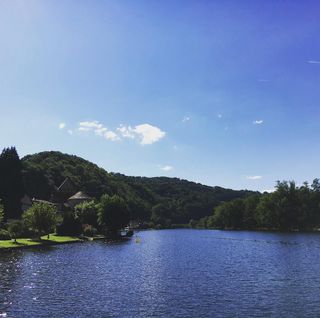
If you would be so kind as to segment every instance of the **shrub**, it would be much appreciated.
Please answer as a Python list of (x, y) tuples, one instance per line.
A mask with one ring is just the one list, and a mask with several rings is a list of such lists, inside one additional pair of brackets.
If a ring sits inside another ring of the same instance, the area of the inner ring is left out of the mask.
[(75, 208), (75, 218), (82, 224), (88, 224), (96, 226), (97, 224), (97, 206), (94, 201), (89, 201), (91, 202), (85, 202), (78, 204)]
[(20, 220), (17, 220), (10, 222), (7, 227), (11, 237), (13, 239), (16, 241), (17, 238), (21, 236), (23, 232), (24, 226), (23, 222)]
[(46, 203), (37, 203), (33, 205), (33, 206), (23, 213), (22, 217), (25, 224), (28, 228), (36, 233), (39, 238), (43, 235), (48, 234), (52, 231), (54, 231), (56, 226), (58, 222), (58, 219), (56, 207), (50, 204)]
[(9, 240), (11, 239), (11, 235), (10, 234), (7, 230), (1, 229), (0, 230), (0, 240)]

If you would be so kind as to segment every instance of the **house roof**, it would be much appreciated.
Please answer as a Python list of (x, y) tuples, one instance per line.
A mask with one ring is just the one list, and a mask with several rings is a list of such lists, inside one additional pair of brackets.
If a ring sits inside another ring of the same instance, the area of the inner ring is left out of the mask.
[(46, 203), (52, 205), (56, 205), (54, 203), (49, 201), (38, 199), (33, 198), (32, 201), (34, 203)]
[(81, 199), (82, 200), (87, 200), (92, 198), (85, 193), (86, 192), (80, 191), (78, 192), (69, 198), (68, 200), (77, 200)]

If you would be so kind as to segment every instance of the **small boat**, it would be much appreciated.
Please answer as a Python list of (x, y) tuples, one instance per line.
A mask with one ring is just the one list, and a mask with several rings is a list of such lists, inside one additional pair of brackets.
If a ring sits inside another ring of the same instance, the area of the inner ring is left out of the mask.
[(132, 237), (134, 234), (134, 232), (131, 228), (127, 227), (125, 229), (121, 231), (121, 237), (125, 237), (129, 238), (127, 237)]

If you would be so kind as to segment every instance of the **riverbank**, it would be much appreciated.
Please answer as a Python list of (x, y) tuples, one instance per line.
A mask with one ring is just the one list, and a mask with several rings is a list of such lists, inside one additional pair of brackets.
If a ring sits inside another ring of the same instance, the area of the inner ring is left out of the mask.
[(82, 242), (83, 240), (77, 237), (65, 236), (60, 236), (51, 234), (48, 240), (47, 236), (45, 236), (41, 237), (41, 240), (37, 240), (25, 238), (21, 238), (16, 240), (16, 243), (12, 240), (0, 240), (0, 250), (3, 249), (24, 248), (32, 247), (37, 246), (51, 245), (64, 244), (71, 243)]
[(41, 237), (41, 240), (28, 238), (18, 238), (15, 243), (14, 240), (0, 240), (0, 250), (7, 249), (27, 248), (34, 247), (63, 244), (76, 243), (101, 240), (106, 240), (109, 242), (113, 242), (124, 241), (129, 239), (132, 237), (120, 237), (117, 239), (113, 238), (109, 238), (103, 235), (99, 235), (92, 237), (83, 236), (79, 237), (65, 236), (59, 236), (54, 234), (50, 234), (49, 239), (48, 239), (47, 235)]

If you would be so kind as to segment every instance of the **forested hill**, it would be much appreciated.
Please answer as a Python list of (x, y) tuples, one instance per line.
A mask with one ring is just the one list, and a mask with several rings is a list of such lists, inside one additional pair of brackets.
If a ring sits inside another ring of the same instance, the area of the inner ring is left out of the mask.
[(151, 178), (141, 177), (130, 177), (120, 174), (110, 173), (90, 162), (79, 157), (58, 152), (50, 151), (27, 156), (22, 159), (24, 184), (26, 193), (31, 197), (48, 200), (66, 177), (70, 178), (77, 190), (82, 190), (94, 197), (98, 198), (103, 194), (118, 194), (128, 202), (133, 218), (148, 221), (152, 217), (154, 221), (164, 225), (168, 223), (186, 223), (193, 219), (198, 219), (212, 214), (213, 208), (223, 201), (228, 201), (236, 198), (240, 198), (253, 193), (249, 191), (238, 191), (216, 187), (211, 187), (176, 178), (160, 177)]

